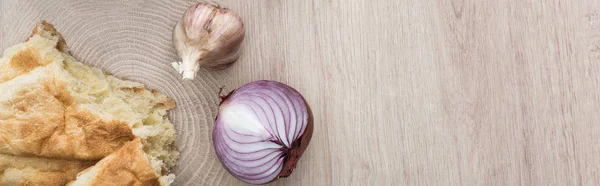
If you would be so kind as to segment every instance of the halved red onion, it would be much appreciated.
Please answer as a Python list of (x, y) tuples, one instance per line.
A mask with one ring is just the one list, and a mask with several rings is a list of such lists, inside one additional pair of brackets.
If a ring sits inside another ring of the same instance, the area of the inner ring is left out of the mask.
[(213, 139), (214, 148), (220, 161), (228, 172), (240, 180), (252, 184), (264, 184), (280, 178), (289, 176), (295, 167), (298, 160), (307, 147), (312, 136), (313, 128), (313, 122), (311, 110), (302, 96), (294, 89), (282, 83), (263, 80), (249, 83), (233, 91), (222, 99), (214, 126)]

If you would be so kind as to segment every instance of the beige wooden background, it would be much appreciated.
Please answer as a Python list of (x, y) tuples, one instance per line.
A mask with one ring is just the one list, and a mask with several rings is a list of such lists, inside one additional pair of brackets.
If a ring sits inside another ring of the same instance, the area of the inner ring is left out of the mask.
[(290, 178), (278, 181), (272, 185), (588, 185), (600, 185), (600, 0), (512, 0), (508, 1), (456, 0), (229, 0), (218, 1), (241, 14), (248, 29), (241, 59), (232, 68), (219, 72), (202, 71), (199, 79), (191, 83), (182, 83), (168, 63), (177, 59), (171, 44), (171, 29), (190, 1), (153, 1), (149, 0), (105, 1), (31, 1), (1, 0), (0, 5), (0, 50), (25, 39), (35, 22), (44, 18), (54, 24), (64, 35), (76, 58), (122, 77), (134, 79), (177, 99), (178, 107), (171, 113), (179, 134), (178, 145), (182, 152), (176, 185), (242, 185), (225, 171), (217, 160), (211, 145), (212, 120), (215, 116), (219, 86), (229, 90), (253, 80), (268, 79), (284, 82), (298, 89), (312, 106), (316, 122), (314, 136), (306, 154)]

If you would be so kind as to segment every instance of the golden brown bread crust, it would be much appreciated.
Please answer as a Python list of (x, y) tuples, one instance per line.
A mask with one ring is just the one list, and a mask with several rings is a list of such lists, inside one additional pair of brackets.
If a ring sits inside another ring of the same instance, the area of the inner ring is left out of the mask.
[[(2, 83), (12, 79), (20, 75), (27, 73), (36, 68), (42, 66), (46, 65), (54, 61), (43, 59), (37, 49), (38, 48), (29, 47), (19, 51), (14, 55), (10, 59), (8, 63), (2, 63), (0, 60), (0, 70), (2, 70), (2, 73), (0, 73), (0, 83)], [(65, 41), (61, 34), (50, 24), (45, 21), (40, 21), (34, 28), (29, 36), (26, 41), (29, 41), (32, 37), (37, 35), (44, 37), (56, 38), (54, 46), (57, 50), (56, 52), (69, 52)]]
[[(28, 48), (20, 51), (12, 57), (8, 63), (2, 63), (0, 60), (0, 70), (2, 70), (2, 73), (0, 73), (0, 83), (5, 82), (17, 76), (27, 73), (36, 68), (53, 62), (49, 60), (44, 60), (36, 49), (32, 48)], [(50, 24), (45, 21), (40, 21), (34, 28), (29, 36), (26, 41), (29, 41), (33, 36), (38, 35), (48, 37), (53, 37), (57, 38), (55, 45), (56, 49), (61, 52), (69, 52), (65, 41), (61, 34)]]
[(20, 75), (25, 74), (29, 72), (38, 67), (43, 66), (54, 61), (46, 60), (42, 59), (38, 51), (33, 48), (27, 48), (18, 52), (9, 59), (8, 63), (0, 63), (0, 69), (3, 71), (0, 74), (0, 83), (8, 81)]
[[(11, 81), (0, 85), (0, 89), (8, 90), (4, 95), (14, 94), (0, 97), (0, 109), (2, 109), (2, 116), (0, 116), (0, 153), (15, 155), (38, 156), (53, 158), (69, 158), (85, 160), (98, 160), (115, 151), (126, 142), (135, 138), (128, 124), (115, 120), (106, 120), (83, 109), (78, 108), (79, 105), (74, 102), (67, 88), (67, 84), (55, 78), (51, 71), (37, 74), (28, 74), (19, 78), (27, 78), (27, 80), (16, 79), (19, 83)], [(13, 85), (18, 83), (18, 87), (10, 89)]]
[(0, 186), (31, 185), (64, 185), (75, 178), (76, 174), (89, 166), (93, 165), (94, 162), (61, 160), (57, 159), (51, 159), (32, 157), (26, 157), (6, 155), (0, 154)]
[(127, 143), (120, 149), (114, 153), (104, 158), (93, 167), (87, 169), (78, 174), (78, 176), (92, 172), (91, 176), (87, 181), (87, 185), (120, 185), (143, 186), (156, 186), (160, 185), (159, 177), (152, 168), (149, 160), (144, 153), (141, 139), (137, 138), (136, 139)]
[(43, 64), (47, 64), (47, 62), (43, 63), (41, 58), (37, 52), (32, 50), (26, 50), (18, 52), (15, 56), (13, 56), (10, 60), (10, 61), (9, 65), (19, 73), (19, 75), (22, 74), (27, 73)]

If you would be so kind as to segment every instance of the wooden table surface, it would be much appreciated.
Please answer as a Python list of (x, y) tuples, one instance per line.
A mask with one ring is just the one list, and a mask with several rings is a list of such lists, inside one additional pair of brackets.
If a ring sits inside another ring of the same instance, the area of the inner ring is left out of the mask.
[(76, 58), (119, 76), (139, 81), (176, 99), (179, 106), (170, 113), (179, 135), (177, 144), (183, 155), (175, 172), (179, 175), (175, 185), (243, 185), (224, 170), (216, 158), (211, 142), (212, 128), (218, 102), (217, 94), (220, 87), (230, 90), (252, 80), (267, 79), (281, 81), (299, 90), (311, 105), (315, 116), (315, 131), (309, 148), (291, 177), (276, 182), (271, 185), (596, 185), (600, 185), (600, 0), (499, 1), (451, 0), (224, 0), (219, 2), (239, 13), (245, 22), (247, 31), (242, 56), (237, 64), (224, 71), (203, 71), (196, 81), (183, 84), (169, 63), (178, 59), (171, 44), (171, 29), (191, 1), (160, 1), (142, 0), (120, 1), (23, 1), (0, 1), (0, 50), (25, 40), (35, 22), (44, 18), (54, 24), (64, 35)]

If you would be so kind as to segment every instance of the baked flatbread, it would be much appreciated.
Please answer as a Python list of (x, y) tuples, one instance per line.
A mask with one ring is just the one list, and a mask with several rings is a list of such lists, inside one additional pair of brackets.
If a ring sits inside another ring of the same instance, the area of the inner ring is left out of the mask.
[[(139, 165), (149, 165), (138, 171), (154, 170), (158, 177), (167, 173), (176, 163), (178, 153), (174, 147), (175, 133), (173, 126), (167, 118), (167, 111), (175, 106), (175, 102), (166, 96), (147, 89), (142, 84), (117, 78), (92, 67), (80, 63), (71, 56), (63, 38), (52, 25), (42, 21), (34, 29), (27, 41), (7, 49), (0, 61), (0, 155), (11, 157), (16, 162), (28, 161), (20, 157), (37, 158), (38, 162), (61, 160), (58, 164), (78, 165), (78, 169), (69, 170), (60, 175), (62, 182), (50, 182), (41, 185), (65, 185), (64, 179), (73, 180), (78, 171), (89, 165), (104, 158), (127, 155), (131, 158), (149, 161)], [(120, 149), (134, 142), (142, 148), (131, 155)], [(0, 171), (0, 177), (9, 179), (16, 183), (17, 178), (9, 171)], [(44, 171), (44, 169), (34, 166), (28, 166), (30, 171)], [(96, 168), (112, 167), (108, 162)], [(0, 158), (0, 166), (7, 163), (5, 159)], [(32, 177), (18, 177), (22, 180), (35, 179)], [(135, 173), (138, 168), (127, 171)], [(152, 168), (150, 161), (156, 162)], [(129, 183), (127, 179), (120, 183)], [(29, 182), (17, 182), (22, 185)], [(171, 181), (174, 176), (167, 176)]]

